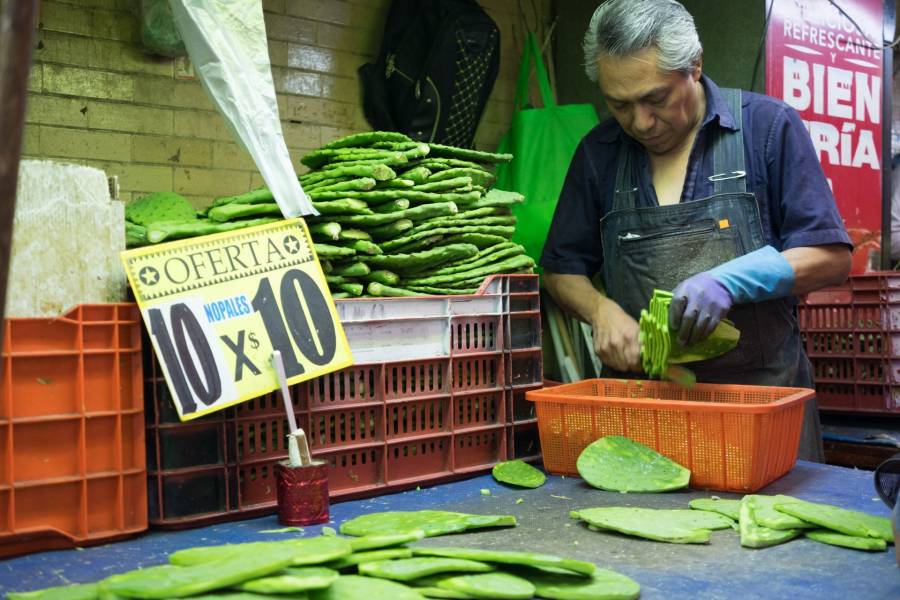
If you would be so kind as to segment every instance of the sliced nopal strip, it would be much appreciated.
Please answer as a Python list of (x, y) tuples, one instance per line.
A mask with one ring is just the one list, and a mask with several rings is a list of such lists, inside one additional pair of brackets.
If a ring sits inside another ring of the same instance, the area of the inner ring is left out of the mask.
[(798, 500), (793, 502), (775, 503), (775, 509), (808, 522), (852, 536), (877, 538), (891, 542), (895, 541), (890, 519), (829, 505)]
[(781, 530), (773, 529), (760, 525), (755, 518), (758, 502), (758, 496), (748, 495), (741, 500), (739, 526), (740, 524), (741, 546), (755, 548), (763, 548), (783, 543), (791, 540), (801, 534), (800, 530), (796, 529)]
[(418, 556), (434, 556), (465, 559), (489, 563), (507, 564), (560, 569), (584, 575), (590, 575), (596, 570), (596, 566), (588, 562), (572, 559), (563, 558), (548, 554), (529, 552), (490, 550), (473, 548), (453, 547), (422, 547), (413, 549), (414, 554)]

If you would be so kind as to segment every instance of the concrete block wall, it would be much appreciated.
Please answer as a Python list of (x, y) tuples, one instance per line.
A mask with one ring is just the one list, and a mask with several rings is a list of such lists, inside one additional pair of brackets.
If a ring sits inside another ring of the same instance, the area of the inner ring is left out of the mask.
[[(48, 158), (95, 166), (119, 177), (123, 199), (128, 200), (149, 192), (173, 190), (187, 196), (196, 207), (206, 206), (214, 197), (240, 193), (263, 184), (249, 155), (235, 143), (224, 122), (193, 75), (189, 61), (153, 58), (141, 52), (139, 23), (132, 11), (132, 0), (42, 0), (33, 67), (28, 85), (28, 107), (23, 154), (28, 157)], [(371, 128), (364, 118), (356, 70), (362, 63), (375, 60), (390, 0), (263, 0), (270, 56), (285, 138), (296, 166), (301, 155), (335, 137)], [(481, 4), (501, 28), (501, 70), (475, 139), (478, 149), (494, 149), (508, 126), (512, 112), (514, 90), (526, 20), (532, 28), (546, 26), (550, 0), (523, 3), (541, 13), (523, 18), (519, 0), (481, 0)]]

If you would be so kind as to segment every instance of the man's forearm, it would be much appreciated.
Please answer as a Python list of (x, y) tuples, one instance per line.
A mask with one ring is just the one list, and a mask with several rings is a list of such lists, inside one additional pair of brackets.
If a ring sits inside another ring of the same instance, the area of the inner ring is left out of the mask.
[(821, 246), (801, 247), (784, 250), (782, 254), (794, 270), (795, 280), (791, 293), (798, 296), (827, 287), (841, 284), (848, 276), (851, 266), (851, 255), (849, 249), (843, 244)]
[(592, 325), (599, 308), (604, 300), (607, 300), (593, 285), (589, 278), (583, 275), (557, 274), (545, 272), (543, 276), (545, 284), (556, 302), (568, 313), (588, 324)]
[(840, 283), (846, 278), (850, 268), (850, 254), (845, 245), (835, 245), (792, 248), (780, 253), (773, 246), (768, 245), (721, 264), (708, 271), (695, 274), (678, 285), (674, 291), (669, 313), (670, 329), (678, 331), (678, 339), (682, 345), (690, 345), (707, 338), (734, 304), (756, 303), (805, 293)]
[[(725, 262), (705, 272), (693, 276), (678, 286), (682, 293), (692, 288), (695, 301), (694, 308), (702, 313), (709, 299), (701, 297), (716, 285), (721, 285), (730, 295), (732, 304), (754, 303), (806, 293), (843, 282), (849, 273), (851, 260), (850, 253), (845, 245), (830, 245), (793, 248), (780, 252), (770, 245)], [(698, 278), (708, 282), (697, 284)]]

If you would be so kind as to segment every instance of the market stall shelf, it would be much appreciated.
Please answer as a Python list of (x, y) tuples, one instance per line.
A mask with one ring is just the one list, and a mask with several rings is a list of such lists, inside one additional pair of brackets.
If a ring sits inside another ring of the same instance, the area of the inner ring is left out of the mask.
[(851, 276), (843, 285), (807, 294), (798, 307), (798, 318), (807, 354), (812, 364), (819, 408), (828, 411), (877, 414), (900, 413), (900, 275), (893, 272), (879, 272), (871, 274)]
[[(488, 278), (474, 295), (339, 300), (335, 303), (356, 362), (350, 367), (295, 386), (291, 389), (297, 423), (307, 432), (312, 455), (329, 462), (329, 489), (333, 501), (434, 484), (489, 470), (496, 462), (512, 458), (536, 459), (540, 454), (534, 412), (523, 411), (525, 391), (541, 388), (542, 376), (538, 279), (537, 275), (499, 275)], [(179, 423), (165, 382), (149, 346), (144, 354), (150, 523), (163, 528), (189, 527), (275, 511), (275, 464), (287, 456), (287, 428), (279, 398), (270, 394), (189, 423)]]
[(102, 543), (137, 533), (147, 529), (147, 505), (142, 394), (140, 313), (134, 304), (79, 305), (58, 319), (20, 318), (7, 320), (4, 337), (2, 386), (0, 390), (0, 557), (37, 551)]

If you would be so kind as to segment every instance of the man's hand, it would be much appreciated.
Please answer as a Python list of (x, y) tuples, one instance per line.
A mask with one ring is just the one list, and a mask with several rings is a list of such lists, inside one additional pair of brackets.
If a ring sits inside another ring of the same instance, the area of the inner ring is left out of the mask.
[(639, 325), (617, 303), (599, 293), (585, 275), (557, 274), (545, 271), (543, 279), (552, 296), (569, 314), (573, 314), (582, 321), (592, 325), (594, 351), (603, 363), (616, 370), (641, 372), (640, 364)]
[(603, 363), (619, 371), (641, 372), (639, 334), (639, 324), (615, 302), (607, 298), (602, 298), (592, 320), (593, 338), (594, 351)]
[(669, 311), (669, 330), (677, 333), (679, 343), (683, 346), (688, 346), (706, 339), (730, 310), (733, 302), (731, 294), (719, 281), (706, 272), (701, 272), (687, 279), (677, 286), (674, 291)]
[(808, 248), (801, 252), (788, 250), (784, 255), (771, 246), (766, 246), (721, 264), (710, 270), (690, 277), (676, 287), (670, 307), (670, 331), (678, 331), (678, 340), (683, 345), (691, 345), (708, 337), (734, 304), (756, 303), (788, 296), (798, 283), (794, 265), (787, 259), (790, 255), (798, 266), (816, 265), (828, 273), (824, 286), (835, 277), (846, 275), (841, 264), (831, 269), (826, 269), (823, 264), (832, 256), (849, 259), (849, 254), (845, 247), (839, 246), (835, 249), (829, 245), (824, 252)]

